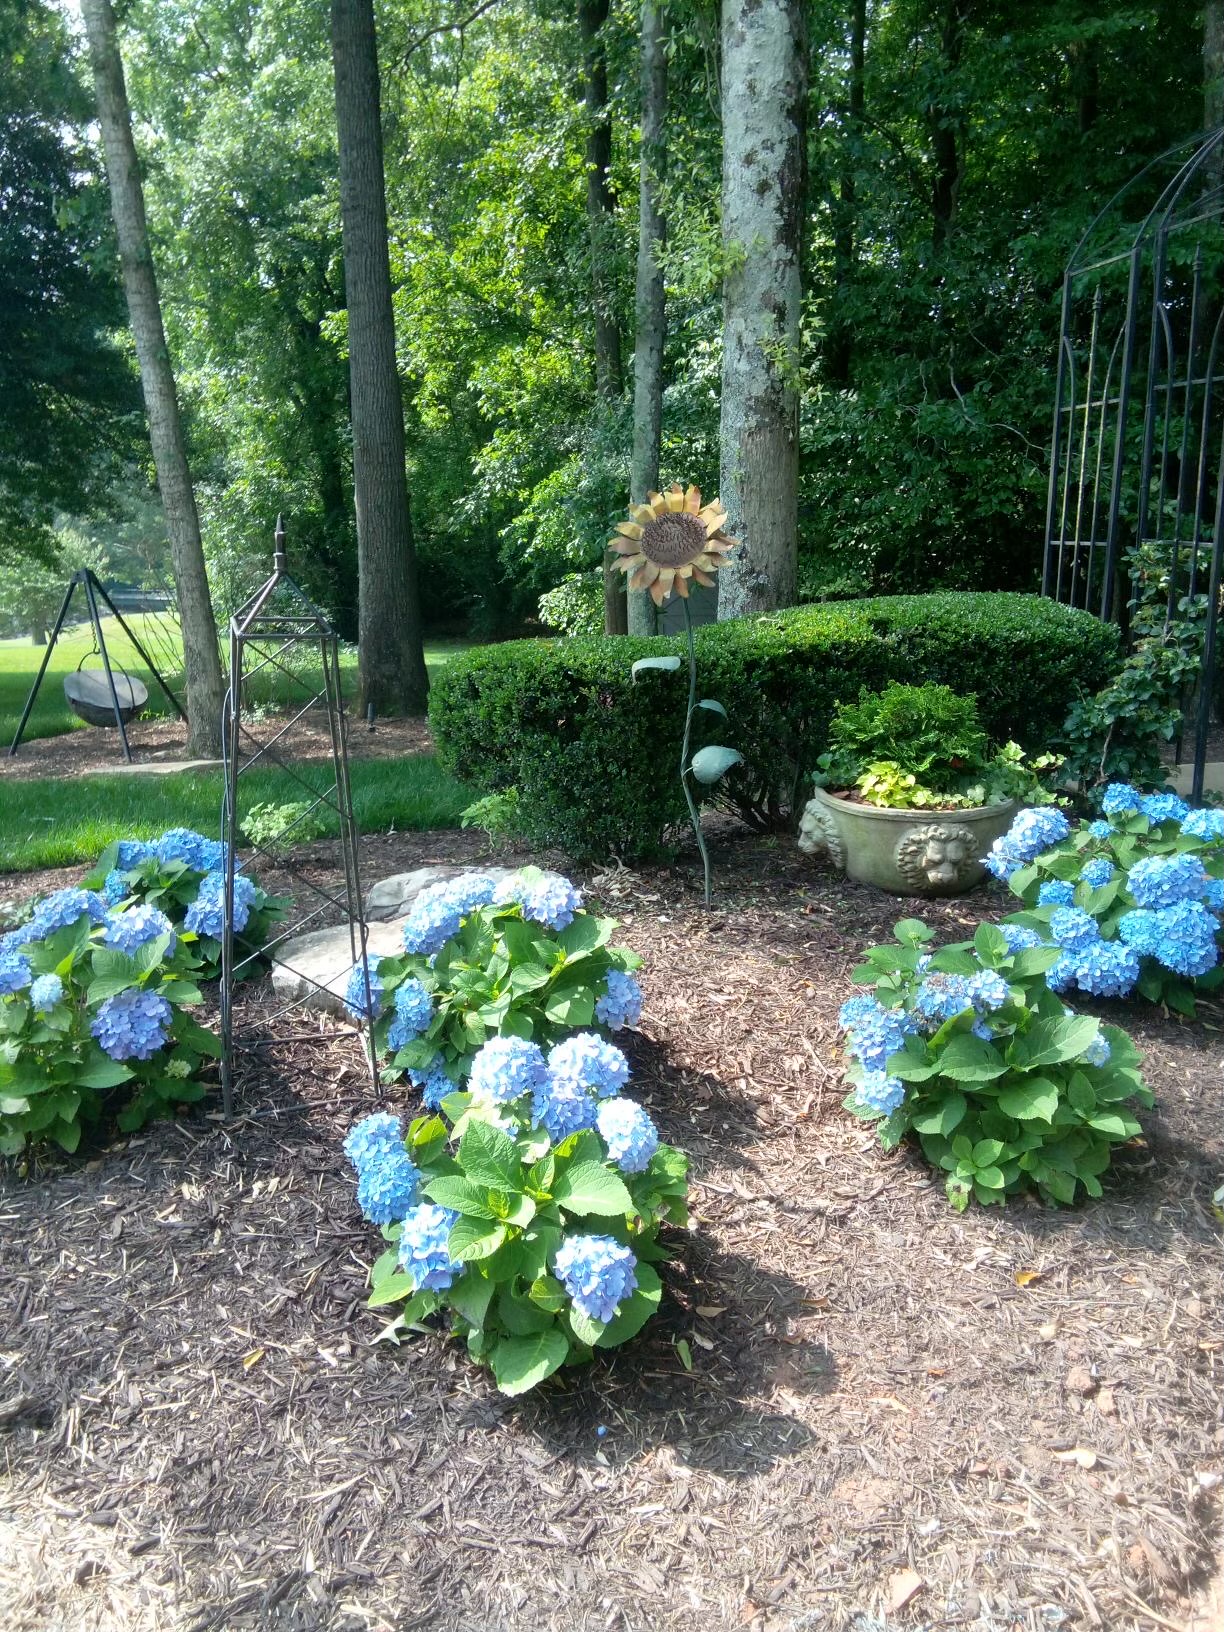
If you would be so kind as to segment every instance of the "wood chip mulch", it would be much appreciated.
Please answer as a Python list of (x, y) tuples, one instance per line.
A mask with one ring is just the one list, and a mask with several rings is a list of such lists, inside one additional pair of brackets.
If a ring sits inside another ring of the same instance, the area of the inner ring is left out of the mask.
[[(507, 1401), (440, 1335), (378, 1345), (384, 1314), (364, 1308), (366, 1270), (378, 1240), (358, 1217), (339, 1143), (348, 1124), (377, 1105), (350, 1042), (320, 1033), (247, 1074), (241, 1118), (224, 1126), (214, 1106), (78, 1156), (7, 1174), (0, 1197), (0, 1624), (6, 1632), (595, 1632), (749, 1628), (756, 1632), (1047, 1632), (1053, 1628), (1187, 1632), (1217, 1556), (1224, 1450), (1224, 1254), (1209, 1198), (1224, 1176), (1224, 1102), (1218, 1005), (1189, 1022), (1128, 1008), (1158, 1102), (1143, 1141), (1121, 1154), (1100, 1203), (1060, 1212), (1026, 1201), (958, 1217), (913, 1154), (885, 1155), (843, 1110), (834, 1021), (859, 951), (905, 912), (897, 902), (815, 868), (785, 844), (720, 840), (715, 910), (701, 909), (691, 867), (609, 871), (585, 881), (644, 958), (645, 1020), (627, 1042), (638, 1093), (669, 1139), (693, 1153), (694, 1232), (677, 1238), (662, 1314), (630, 1347), (520, 1401)], [(1007, 908), (985, 893), (922, 911), (950, 938)], [(402, 835), (395, 865), (441, 858), (441, 836)]]

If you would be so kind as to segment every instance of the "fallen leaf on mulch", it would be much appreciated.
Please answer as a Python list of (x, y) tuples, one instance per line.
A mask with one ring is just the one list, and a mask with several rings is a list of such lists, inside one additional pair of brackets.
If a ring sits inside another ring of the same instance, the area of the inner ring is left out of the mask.
[(1096, 1452), (1090, 1448), (1077, 1446), (1071, 1449), (1055, 1451), (1053, 1455), (1056, 1461), (1073, 1462), (1084, 1469), (1090, 1469), (1096, 1466), (1098, 1458)]
[(1025, 1288), (1042, 1279), (1042, 1272), (1038, 1270), (1028, 1269), (1015, 1272), (1014, 1277), (1015, 1284), (1021, 1288)]
[(891, 1613), (896, 1613), (912, 1601), (926, 1586), (925, 1580), (911, 1568), (906, 1567), (893, 1573), (889, 1580), (886, 1608)]

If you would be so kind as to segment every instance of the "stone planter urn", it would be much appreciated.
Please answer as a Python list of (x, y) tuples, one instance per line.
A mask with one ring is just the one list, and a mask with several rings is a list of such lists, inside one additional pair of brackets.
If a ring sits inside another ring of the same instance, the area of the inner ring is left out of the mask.
[(960, 894), (972, 888), (985, 877), (984, 857), (995, 840), (1008, 830), (1018, 805), (1015, 799), (982, 807), (943, 811), (884, 808), (836, 797), (818, 787), (804, 809), (798, 840), (800, 848), (810, 855), (824, 854), (851, 878), (899, 895), (934, 897)]

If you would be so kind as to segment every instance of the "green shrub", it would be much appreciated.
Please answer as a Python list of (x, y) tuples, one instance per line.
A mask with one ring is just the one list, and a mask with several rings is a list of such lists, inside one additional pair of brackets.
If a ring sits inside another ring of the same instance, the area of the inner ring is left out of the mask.
[(539, 596), (538, 615), (542, 624), (564, 636), (602, 634), (604, 626), (604, 592), (602, 571), (598, 569), (582, 574), (570, 573), (554, 588)]
[[(709, 728), (743, 749), (744, 761), (719, 786), (718, 797), (760, 830), (795, 824), (836, 704), (893, 681), (937, 681), (977, 698), (982, 726), (990, 737), (1040, 750), (1058, 733), (1074, 697), (1105, 684), (1120, 663), (1117, 631), (1090, 616), (1029, 595), (949, 593), (795, 607), (779, 613), (710, 626), (697, 632), (700, 691), (726, 705), (727, 725), (710, 716)], [(683, 675), (651, 671), (631, 680), (630, 665), (638, 657), (682, 651), (679, 639), (598, 638), (523, 642), (474, 650), (446, 667), (431, 693), (430, 716), (442, 765), (484, 794), (518, 786), (523, 833), (534, 842), (557, 845), (576, 856), (643, 855), (659, 850), (667, 827), (684, 819), (683, 797), (675, 776), (687, 696)]]

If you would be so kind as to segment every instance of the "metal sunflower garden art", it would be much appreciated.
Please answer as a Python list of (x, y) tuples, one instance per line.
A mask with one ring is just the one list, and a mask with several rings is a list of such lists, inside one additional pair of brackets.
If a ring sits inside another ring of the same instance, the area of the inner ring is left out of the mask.
[[(727, 717), (723, 703), (711, 698), (697, 699), (696, 655), (689, 597), (690, 580), (713, 588), (712, 573), (722, 566), (739, 542), (723, 532), (727, 517), (717, 498), (703, 507), (699, 488), (674, 484), (664, 493), (650, 492), (647, 504), (630, 505), (630, 519), (619, 523), (609, 547), (620, 556), (619, 567), (627, 573), (629, 590), (647, 590), (658, 607), (674, 592), (682, 599), (689, 666), (689, 693), (680, 758), (680, 780), (703, 865), (706, 907), (711, 903), (710, 861), (689, 779), (711, 787), (743, 757), (738, 751), (719, 745), (706, 745), (690, 757), (692, 726), (698, 708)], [(676, 655), (641, 658), (632, 664), (633, 679), (646, 670), (678, 671), (682, 660)]]

